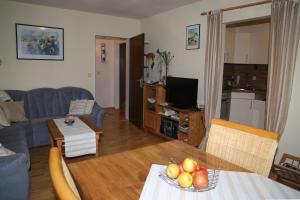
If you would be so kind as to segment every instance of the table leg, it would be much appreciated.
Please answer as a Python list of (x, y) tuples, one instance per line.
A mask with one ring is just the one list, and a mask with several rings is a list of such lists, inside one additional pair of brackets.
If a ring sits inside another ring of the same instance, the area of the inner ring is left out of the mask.
[(54, 139), (51, 137), (50, 138), (50, 143), (51, 147), (55, 147)]
[(60, 152), (62, 153), (62, 140), (58, 140), (56, 141), (57, 145), (57, 146)]
[(99, 155), (99, 142), (100, 138), (99, 134), (96, 134), (96, 157), (100, 156)]

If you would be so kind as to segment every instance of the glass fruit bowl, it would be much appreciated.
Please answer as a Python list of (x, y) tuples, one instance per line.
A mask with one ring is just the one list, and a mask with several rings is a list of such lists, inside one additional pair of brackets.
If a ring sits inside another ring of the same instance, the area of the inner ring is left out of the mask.
[(215, 188), (217, 184), (219, 177), (219, 170), (208, 169), (208, 185), (206, 188), (198, 189), (193, 186), (193, 185), (189, 187), (185, 188), (180, 186), (178, 183), (178, 179), (172, 179), (168, 177), (165, 171), (165, 169), (159, 172), (159, 177), (164, 181), (172, 186), (185, 191), (194, 192), (202, 192), (211, 190)]

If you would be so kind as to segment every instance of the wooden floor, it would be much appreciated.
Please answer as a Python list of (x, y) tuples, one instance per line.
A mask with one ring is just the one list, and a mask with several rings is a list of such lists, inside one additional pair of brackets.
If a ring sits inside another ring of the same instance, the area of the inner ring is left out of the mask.
[[(121, 117), (117, 111), (111, 109), (106, 111), (104, 122), (104, 135), (101, 139), (100, 146), (100, 156), (116, 153), (149, 145), (160, 143), (166, 141), (160, 137), (147, 133), (142, 130), (137, 128), (126, 120)], [(55, 194), (53, 190), (51, 180), (49, 174), (48, 162), (49, 150), (50, 146), (44, 146), (30, 149), (31, 163), (31, 183), (30, 200), (50, 200), (56, 199)], [(77, 162), (84, 159), (89, 159), (95, 156), (87, 156), (74, 159), (68, 159), (67, 162)]]

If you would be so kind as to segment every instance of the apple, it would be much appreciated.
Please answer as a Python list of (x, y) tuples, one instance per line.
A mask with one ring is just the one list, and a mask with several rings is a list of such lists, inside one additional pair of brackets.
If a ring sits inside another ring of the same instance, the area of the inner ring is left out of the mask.
[(186, 171), (184, 170), (183, 166), (183, 162), (181, 162), (177, 163), (177, 164), (179, 168), (180, 174)]
[(185, 158), (183, 162), (183, 167), (186, 172), (188, 172), (192, 173), (195, 169), (197, 165), (197, 162), (194, 160), (190, 158)]
[(190, 187), (193, 183), (193, 178), (191, 174), (187, 172), (185, 172), (181, 173), (178, 177), (178, 182), (180, 186), (185, 188)]
[(207, 176), (208, 176), (208, 172), (206, 168), (202, 166), (197, 165), (197, 166), (194, 172), (198, 172), (203, 174)]
[(179, 173), (179, 168), (177, 164), (172, 163), (171, 165), (170, 163), (166, 169), (166, 173), (168, 177), (174, 179), (178, 177)]
[(196, 189), (202, 189), (207, 187), (208, 185), (208, 179), (207, 175), (203, 174), (203, 172), (201, 171), (197, 172), (196, 171), (193, 177), (193, 184)]

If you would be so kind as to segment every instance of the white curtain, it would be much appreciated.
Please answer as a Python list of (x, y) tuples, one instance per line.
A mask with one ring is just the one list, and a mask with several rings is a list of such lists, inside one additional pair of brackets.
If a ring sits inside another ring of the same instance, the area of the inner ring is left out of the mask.
[(205, 68), (205, 120), (206, 134), (199, 147), (204, 150), (205, 148), (211, 123), (211, 119), (215, 116), (218, 100), (218, 96), (220, 89), (220, 82), (222, 78), (224, 54), (223, 50), (222, 19), (222, 11), (213, 11), (208, 14), (207, 21), (207, 38), (206, 45)]
[(288, 114), (289, 107), (292, 89), (297, 49), (299, 43), (300, 31), (300, 0), (273, 0), (271, 14), (271, 27), (270, 50), (269, 68), (268, 77), (267, 105), (266, 110), (266, 129), (272, 131), (282, 134), (284, 130)]

